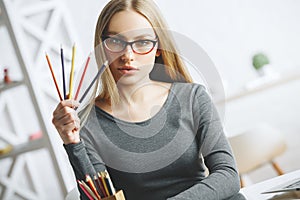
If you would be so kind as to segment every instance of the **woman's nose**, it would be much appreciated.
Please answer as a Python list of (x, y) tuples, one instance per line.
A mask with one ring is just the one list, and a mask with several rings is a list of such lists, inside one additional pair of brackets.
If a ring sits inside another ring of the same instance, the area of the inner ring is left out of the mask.
[(134, 54), (134, 53), (130, 45), (127, 45), (127, 46), (124, 51), (122, 57), (124, 60), (133, 60)]

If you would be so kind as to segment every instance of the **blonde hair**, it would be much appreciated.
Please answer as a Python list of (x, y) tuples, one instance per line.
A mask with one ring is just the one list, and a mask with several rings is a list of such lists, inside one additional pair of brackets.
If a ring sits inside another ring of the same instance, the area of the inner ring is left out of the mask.
[[(179, 55), (174, 42), (167, 28), (168, 28), (156, 4), (151, 0), (111, 0), (103, 9), (100, 15), (96, 26), (94, 42), (95, 55), (99, 68), (106, 59), (102, 43), (102, 37), (106, 34), (111, 18), (117, 13), (126, 10), (132, 10), (140, 14), (146, 18), (152, 26), (158, 38), (159, 44), (158, 48), (161, 53), (157, 58), (156, 56), (155, 65), (149, 77), (154, 80), (159, 80), (167, 82), (192, 82), (192, 78), (187, 71), (182, 60)], [(92, 98), (96, 98), (98, 91), (99, 93), (98, 98), (107, 102), (113, 105), (119, 102), (119, 95), (115, 81), (108, 66), (101, 77), (101, 81), (98, 80), (97, 87), (94, 91)], [(86, 118), (94, 104), (90, 104), (85, 110), (82, 116)], [(162, 78), (157, 77), (158, 74)], [(160, 74), (163, 73), (163, 76)]]

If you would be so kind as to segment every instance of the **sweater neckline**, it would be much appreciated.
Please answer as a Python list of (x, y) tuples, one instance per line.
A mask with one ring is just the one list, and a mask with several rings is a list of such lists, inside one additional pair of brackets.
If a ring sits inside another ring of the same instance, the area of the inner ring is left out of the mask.
[(96, 111), (100, 112), (103, 115), (111, 120), (116, 121), (116, 122), (128, 125), (140, 125), (147, 124), (153, 119), (158, 117), (164, 113), (164, 110), (166, 110), (170, 104), (171, 100), (172, 100), (174, 95), (173, 94), (173, 90), (175, 83), (172, 83), (170, 87), (169, 92), (167, 98), (158, 112), (153, 116), (148, 119), (141, 121), (133, 122), (124, 120), (116, 117), (107, 112), (95, 105), (94, 108), (95, 106)]

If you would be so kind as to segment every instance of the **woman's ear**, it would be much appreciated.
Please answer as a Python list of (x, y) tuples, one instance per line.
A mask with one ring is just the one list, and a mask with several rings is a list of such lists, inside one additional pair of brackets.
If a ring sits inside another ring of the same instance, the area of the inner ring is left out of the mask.
[(161, 55), (161, 51), (158, 49), (157, 48), (156, 55), (154, 56), (159, 57)]

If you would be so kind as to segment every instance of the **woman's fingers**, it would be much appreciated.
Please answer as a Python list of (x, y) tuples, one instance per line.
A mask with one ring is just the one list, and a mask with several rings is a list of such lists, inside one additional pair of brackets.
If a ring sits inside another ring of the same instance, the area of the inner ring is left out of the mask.
[(77, 118), (77, 114), (75, 110), (69, 107), (66, 107), (62, 108), (59, 112), (55, 112), (53, 115), (53, 118), (57, 121), (63, 123), (70, 123), (66, 120), (75, 120)]
[(68, 136), (70, 134), (74, 134), (74, 132), (76, 132), (79, 128), (77, 124), (77, 122), (73, 122), (71, 123), (70, 123), (61, 127), (61, 135), (65, 135)]
[(53, 113), (53, 117), (52, 122), (54, 124), (60, 135), (65, 144), (77, 142), (80, 140), (79, 136), (80, 120), (78, 116), (76, 111), (73, 109), (79, 106), (79, 102), (72, 100), (64, 100), (59, 103)]
[(65, 126), (71, 124), (75, 124), (76, 128), (79, 128), (80, 126), (80, 120), (77, 115), (76, 115), (68, 114), (70, 115), (65, 115), (64, 117), (59, 120), (58, 119), (58, 123), (62, 126)]
[(80, 104), (76, 101), (72, 99), (68, 100), (65, 100), (60, 102), (57, 106), (54, 112), (53, 113), (53, 117), (58, 120), (63, 117), (64, 117), (65, 114), (75, 112), (74, 108), (78, 107)]
[(59, 112), (66, 107), (72, 108), (73, 109), (77, 107), (79, 107), (80, 103), (79, 102), (72, 99), (68, 99), (68, 100), (61, 101), (57, 106), (54, 112), (54, 114)]

